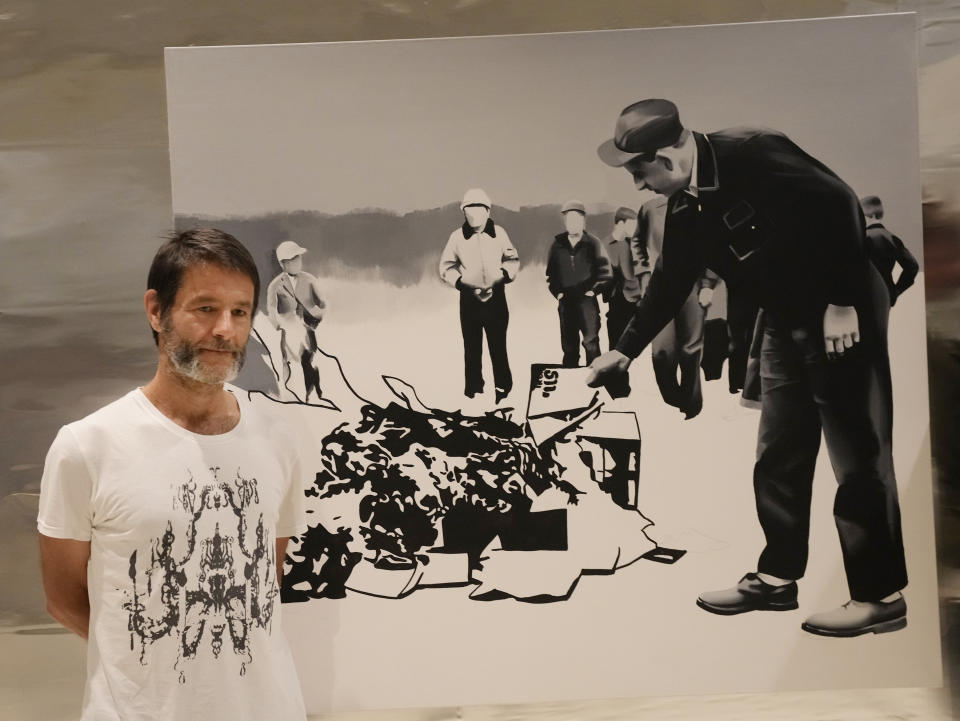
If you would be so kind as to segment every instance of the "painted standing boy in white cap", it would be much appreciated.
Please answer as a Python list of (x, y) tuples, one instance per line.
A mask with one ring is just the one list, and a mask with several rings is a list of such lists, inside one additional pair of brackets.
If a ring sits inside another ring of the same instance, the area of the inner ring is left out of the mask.
[(460, 318), (463, 341), (465, 379), (464, 394), (471, 399), (484, 390), (481, 360), (483, 334), (486, 333), (494, 379), (496, 403), (501, 402), (511, 392), (513, 381), (507, 353), (506, 338), (509, 315), (504, 286), (516, 278), (519, 268), (518, 254), (505, 230), (490, 219), (491, 200), (482, 189), (474, 188), (466, 191), (460, 206), (464, 216), (464, 223), (450, 234), (439, 263), (439, 272), (442, 279), (460, 292)]
[(292, 240), (280, 242), (275, 252), (283, 271), (270, 282), (267, 291), (267, 310), (269, 318), (282, 335), (281, 346), (285, 368), (284, 386), (291, 380), (294, 362), (298, 362), (303, 372), (304, 384), (304, 401), (308, 403), (311, 391), (319, 401), (322, 396), (319, 373), (313, 358), (318, 348), (314, 330), (322, 319), (325, 305), (320, 294), (318, 281), (315, 276), (303, 270), (303, 254), (307, 251)]

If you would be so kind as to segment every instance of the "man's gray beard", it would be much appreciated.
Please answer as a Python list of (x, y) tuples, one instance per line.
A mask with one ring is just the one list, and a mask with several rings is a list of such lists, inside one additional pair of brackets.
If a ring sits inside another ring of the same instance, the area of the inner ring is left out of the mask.
[(173, 341), (165, 344), (165, 351), (174, 369), (179, 375), (204, 384), (219, 385), (230, 382), (236, 378), (245, 361), (245, 348), (235, 352), (233, 364), (224, 370), (214, 369), (205, 366), (200, 359), (200, 352), (197, 346), (174, 336)]

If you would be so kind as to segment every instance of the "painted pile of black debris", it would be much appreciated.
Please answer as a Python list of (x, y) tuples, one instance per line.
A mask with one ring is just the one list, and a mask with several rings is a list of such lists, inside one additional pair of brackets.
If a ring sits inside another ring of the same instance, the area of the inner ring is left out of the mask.
[(291, 541), (282, 597), (287, 602), (324, 597), (341, 597), (352, 569), (365, 557), (382, 569), (403, 569), (430, 562), (429, 549), (468, 554), (473, 565), (494, 535), (522, 550), (566, 548), (565, 512), (530, 513), (531, 497), (553, 487), (562, 491), (574, 505), (580, 491), (560, 477), (565, 469), (551, 457), (550, 448), (537, 448), (521, 426), (496, 413), (476, 417), (436, 410), (426, 413), (392, 403), (387, 406), (365, 405), (360, 420), (341, 424), (322, 440), (322, 467), (307, 495), (325, 499), (349, 492), (359, 496), (359, 527), (312, 524), (304, 535)]

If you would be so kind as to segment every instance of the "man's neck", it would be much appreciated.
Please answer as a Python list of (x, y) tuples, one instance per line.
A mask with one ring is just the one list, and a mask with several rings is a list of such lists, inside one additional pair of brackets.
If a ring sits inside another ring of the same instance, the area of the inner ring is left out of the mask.
[(238, 424), (240, 417), (239, 407), (233, 395), (224, 389), (222, 384), (217, 385), (202, 383), (178, 374), (162, 354), (155, 377), (141, 389), (147, 399), (163, 414), (178, 425), (192, 432), (205, 435), (215, 435), (226, 433)]

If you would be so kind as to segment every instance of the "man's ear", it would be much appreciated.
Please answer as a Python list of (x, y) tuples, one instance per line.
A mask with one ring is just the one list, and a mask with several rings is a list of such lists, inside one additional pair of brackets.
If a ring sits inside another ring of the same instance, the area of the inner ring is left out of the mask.
[(153, 288), (146, 291), (144, 298), (144, 305), (148, 320), (153, 330), (159, 333), (162, 328), (162, 314), (160, 310), (160, 304), (157, 291)]

